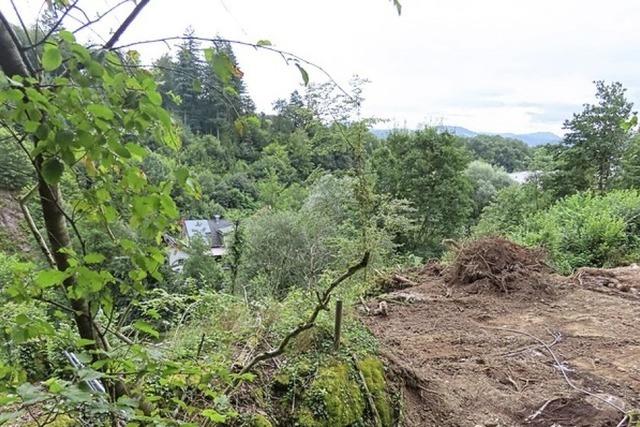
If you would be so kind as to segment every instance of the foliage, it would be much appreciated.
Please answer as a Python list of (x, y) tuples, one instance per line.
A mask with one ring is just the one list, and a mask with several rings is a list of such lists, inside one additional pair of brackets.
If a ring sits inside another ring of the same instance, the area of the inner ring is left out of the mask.
[[(29, 306), (36, 300), (55, 301), (57, 321), (49, 317), (30, 319), (18, 311), (11, 314), (16, 325), (28, 325), (10, 329), (10, 340), (37, 339), (51, 335), (57, 328), (63, 338), (61, 322), (75, 321), (82, 341), (79, 346), (88, 369), (109, 384), (119, 381), (109, 373), (121, 363), (131, 363), (126, 353), (109, 353), (109, 346), (88, 338), (99, 328), (86, 322), (98, 322), (99, 312), (114, 316), (114, 301), (123, 294), (134, 297), (143, 289), (147, 277), (159, 278), (159, 268), (165, 260), (158, 244), (163, 233), (177, 218), (178, 212), (171, 196), (171, 177), (153, 186), (139, 168), (148, 151), (137, 142), (152, 134), (157, 143), (176, 149), (180, 143), (173, 123), (167, 112), (160, 107), (161, 97), (150, 73), (129, 67), (129, 62), (113, 53), (89, 49), (77, 43), (70, 32), (61, 31), (45, 43), (40, 63), (45, 72), (35, 77), (14, 76), (10, 79), (3, 75), (0, 81), (0, 117), (5, 128), (16, 137), (13, 142), (36, 159), (37, 171), (42, 179), (39, 190), (51, 192), (58, 200), (43, 200), (43, 213), (50, 221), (71, 205), (74, 213), (64, 216), (74, 232), (76, 247), (66, 246), (65, 230), (56, 224), (51, 244), (57, 249), (57, 269), (35, 267), (34, 281), (16, 282), (3, 288), (3, 298)], [(128, 271), (121, 271), (118, 279), (105, 266), (106, 254), (86, 251), (89, 246), (79, 231), (101, 229), (104, 234), (112, 237), (117, 255), (130, 260)], [(78, 408), (76, 386), (69, 382), (58, 382), (54, 391), (33, 387), (11, 399), (27, 407), (41, 399)], [(135, 241), (125, 238), (116, 238), (110, 224), (125, 223), (136, 236)], [(106, 402), (85, 393), (81, 399), (97, 404), (96, 409), (103, 414), (115, 409)], [(57, 185), (78, 182), (74, 190), (65, 192), (67, 206), (58, 195)], [(184, 184), (188, 176), (182, 175), (174, 179)], [(59, 205), (45, 210), (53, 201)], [(134, 359), (143, 355), (139, 350)], [(46, 372), (39, 377), (46, 380)]]
[(225, 286), (227, 279), (219, 260), (215, 259), (211, 253), (211, 244), (199, 236), (190, 239), (189, 246), (187, 252), (189, 256), (185, 261), (181, 275), (181, 277), (187, 280), (192, 279), (200, 289), (209, 289), (222, 290)]
[(628, 144), (633, 128), (637, 123), (637, 115), (632, 111), (633, 105), (625, 96), (626, 89), (618, 82), (607, 84), (603, 81), (595, 81), (598, 104), (585, 104), (582, 112), (574, 114), (573, 118), (565, 122), (564, 127), (567, 131), (563, 143), (565, 150), (560, 151), (558, 155), (564, 162), (564, 169), (574, 176), (576, 190), (580, 191), (589, 189), (603, 191), (611, 188), (620, 169), (622, 158)]
[(636, 190), (616, 190), (603, 195), (598, 195), (588, 192), (574, 195), (558, 202), (545, 211), (540, 212), (531, 217), (513, 232), (513, 236), (523, 243), (542, 246), (548, 251), (555, 266), (561, 271), (567, 273), (580, 266), (611, 267), (638, 261), (640, 256), (640, 193)]
[(0, 157), (0, 189), (12, 190), (14, 191), (19, 190), (24, 187), (29, 183), (33, 182), (32, 166), (30, 165), (29, 160), (24, 152), (15, 149), (10, 136), (0, 130), (0, 152), (3, 154)]
[(373, 167), (377, 176), (377, 190), (389, 194), (394, 198), (408, 200), (416, 210), (412, 218), (419, 224), (416, 232), (406, 243), (406, 249), (424, 256), (439, 255), (442, 250), (441, 239), (458, 236), (462, 231), (470, 216), (472, 207), (472, 189), (469, 180), (464, 173), (468, 160), (468, 154), (460, 141), (448, 133), (440, 133), (435, 129), (428, 128), (411, 134), (404, 132), (395, 132), (388, 137), (386, 143), (378, 148), (373, 155)]
[(525, 224), (528, 220), (529, 216), (547, 207), (551, 202), (548, 195), (541, 191), (535, 183), (528, 183), (523, 185), (515, 185), (507, 187), (499, 191), (496, 195), (495, 201), (483, 209), (477, 225), (473, 229), (473, 234), (478, 235), (485, 235), (508, 234), (516, 230), (521, 224)]
[(483, 208), (495, 200), (499, 190), (515, 184), (508, 174), (502, 170), (496, 168), (487, 163), (478, 160), (470, 162), (465, 172), (473, 188), (472, 198), (473, 202), (473, 218), (478, 218)]
[(474, 158), (485, 162), (497, 167), (500, 167), (509, 172), (528, 170), (532, 156), (532, 149), (525, 143), (515, 139), (507, 138), (497, 135), (479, 135), (471, 138), (465, 138), (464, 142), (467, 148), (472, 154)]
[(631, 140), (626, 150), (622, 159), (622, 171), (617, 186), (623, 188), (640, 188), (640, 134), (636, 134)]

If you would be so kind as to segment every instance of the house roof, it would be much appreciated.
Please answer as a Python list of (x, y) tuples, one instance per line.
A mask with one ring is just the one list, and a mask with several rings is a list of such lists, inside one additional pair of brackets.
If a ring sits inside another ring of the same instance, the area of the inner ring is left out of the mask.
[(220, 247), (224, 246), (224, 234), (225, 234), (233, 230), (233, 223), (224, 219), (219, 216), (215, 216), (214, 219), (208, 220), (201, 219), (195, 220), (184, 220), (184, 226), (187, 237), (190, 239), (198, 235), (210, 241), (211, 247)]
[(210, 228), (209, 224), (207, 220), (185, 220), (184, 225), (186, 232), (188, 238), (192, 238), (198, 235), (203, 237), (207, 237), (212, 232)]

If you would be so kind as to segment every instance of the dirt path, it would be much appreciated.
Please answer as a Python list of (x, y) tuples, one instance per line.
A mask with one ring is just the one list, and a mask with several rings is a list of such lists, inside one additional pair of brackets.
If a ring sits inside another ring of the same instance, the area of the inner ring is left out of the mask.
[[(420, 285), (401, 291), (415, 295), (412, 303), (388, 303), (388, 316), (365, 316), (364, 321), (382, 344), (382, 351), (388, 358), (397, 378), (403, 379), (405, 396), (404, 423), (408, 426), (560, 426), (616, 427), (624, 416), (623, 412), (600, 400), (605, 400), (625, 411), (640, 407), (640, 298), (636, 292), (623, 291), (598, 284), (593, 286), (574, 280), (549, 276), (551, 283), (549, 292), (501, 293), (485, 289), (476, 294), (469, 288), (446, 288), (442, 277), (431, 269), (410, 278)], [(640, 286), (640, 270), (621, 269), (630, 285)], [(563, 366), (558, 366), (548, 351), (533, 338), (524, 334), (530, 334), (549, 344)], [(572, 383), (598, 396), (588, 396), (571, 388), (564, 379), (562, 369)]]

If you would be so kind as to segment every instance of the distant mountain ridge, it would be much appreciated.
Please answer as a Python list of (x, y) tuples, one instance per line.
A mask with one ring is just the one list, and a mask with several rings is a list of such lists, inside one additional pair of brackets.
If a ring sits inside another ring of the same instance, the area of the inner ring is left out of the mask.
[[(461, 137), (470, 138), (480, 135), (496, 135), (508, 138), (519, 140), (530, 146), (536, 146), (546, 144), (554, 144), (559, 142), (563, 139), (554, 133), (548, 132), (539, 132), (519, 134), (511, 133), (502, 133), (476, 132), (460, 126), (437, 126), (438, 129), (442, 131), (447, 131), (450, 133)], [(383, 139), (387, 137), (391, 133), (392, 129), (372, 129), (371, 132), (377, 137)]]

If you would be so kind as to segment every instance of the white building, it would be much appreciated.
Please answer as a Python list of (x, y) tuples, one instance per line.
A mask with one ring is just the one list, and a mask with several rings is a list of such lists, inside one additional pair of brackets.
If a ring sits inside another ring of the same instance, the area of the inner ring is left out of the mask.
[(227, 246), (230, 234), (233, 232), (234, 226), (231, 222), (221, 218), (218, 214), (211, 220), (202, 219), (192, 220), (182, 220), (182, 227), (181, 238), (177, 239), (167, 236), (165, 239), (169, 246), (168, 253), (169, 266), (175, 271), (181, 271), (185, 261), (189, 256), (187, 249), (191, 240), (198, 237), (209, 243), (211, 256), (216, 257), (223, 256), (227, 251)]

